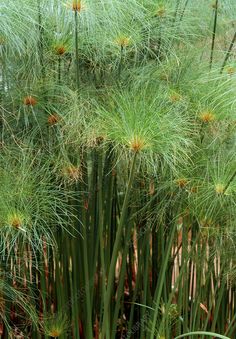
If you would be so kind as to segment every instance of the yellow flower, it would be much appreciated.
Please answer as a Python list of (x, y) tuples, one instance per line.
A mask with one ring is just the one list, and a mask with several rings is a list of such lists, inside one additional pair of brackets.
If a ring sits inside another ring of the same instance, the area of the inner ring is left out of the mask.
[(180, 178), (175, 180), (176, 184), (180, 187), (178, 188), (184, 188), (188, 183), (187, 179), (185, 178)]
[(133, 136), (128, 142), (128, 144), (131, 150), (135, 151), (133, 152), (138, 152), (142, 150), (148, 146), (144, 139), (140, 136)]
[(234, 74), (236, 70), (235, 69), (235, 68), (231, 66), (232, 67), (228, 67), (227, 70), (226, 68), (227, 74), (232, 75)]
[(6, 221), (7, 225), (11, 226), (16, 229), (21, 230), (25, 232), (24, 225), (29, 221), (27, 217), (21, 213), (16, 211), (12, 213), (7, 216), (7, 220)]
[(155, 16), (162, 17), (164, 17), (166, 13), (166, 10), (164, 6), (160, 6), (157, 10), (155, 14)]
[(225, 191), (225, 185), (224, 185), (220, 183), (219, 183), (215, 185), (215, 190), (217, 194), (223, 194)]
[(174, 92), (170, 95), (169, 99), (170, 97), (170, 101), (175, 102), (179, 101), (183, 98), (182, 97), (179, 93), (175, 92)]
[(200, 120), (205, 123), (209, 123), (215, 120), (215, 115), (210, 111), (206, 111), (202, 112), (199, 116)]
[(60, 330), (55, 328), (56, 329), (51, 329), (53, 330), (49, 331), (48, 335), (51, 337), (56, 338), (60, 336), (61, 335), (61, 331)]
[(122, 36), (118, 37), (115, 41), (115, 43), (121, 47), (128, 47), (130, 43), (130, 39), (131, 41), (130, 37)]

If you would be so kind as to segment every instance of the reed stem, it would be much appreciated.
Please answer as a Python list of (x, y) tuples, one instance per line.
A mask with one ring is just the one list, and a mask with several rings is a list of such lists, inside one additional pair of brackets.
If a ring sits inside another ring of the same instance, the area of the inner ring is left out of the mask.
[(104, 312), (102, 330), (102, 338), (105, 338), (105, 331), (108, 336), (106, 337), (109, 338), (110, 334), (106, 330), (107, 326), (110, 327), (107, 323), (109, 316), (109, 310), (110, 302), (112, 294), (114, 281), (115, 277), (115, 268), (117, 260), (120, 247), (121, 237), (122, 239), (123, 228), (125, 224), (129, 202), (131, 191), (132, 185), (134, 178), (136, 161), (138, 153), (136, 151), (133, 156), (130, 173), (127, 186), (123, 204), (120, 218), (116, 235), (115, 242), (113, 248), (111, 261), (109, 271), (107, 284), (107, 288), (104, 300)]
[(218, 9), (218, 4), (219, 0), (216, 0), (214, 10), (214, 22), (212, 36), (211, 52), (210, 57), (210, 69), (212, 68), (213, 56), (215, 47), (215, 43), (216, 31), (217, 25)]

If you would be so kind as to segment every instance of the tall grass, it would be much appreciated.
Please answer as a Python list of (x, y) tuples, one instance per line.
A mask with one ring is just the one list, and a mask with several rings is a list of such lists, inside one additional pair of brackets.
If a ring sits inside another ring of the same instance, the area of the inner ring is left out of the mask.
[(0, 106), (1, 113), (0, 174), (0, 338), (85, 338), (89, 339), (144, 338), (234, 338), (236, 334), (235, 295), (235, 196), (236, 192), (235, 127), (235, 69), (234, 61), (235, 31), (232, 12), (236, 10), (234, 1), (224, 0), (214, 2), (200, 1), (98, 0), (54, 1), (2, 0), (0, 7)]

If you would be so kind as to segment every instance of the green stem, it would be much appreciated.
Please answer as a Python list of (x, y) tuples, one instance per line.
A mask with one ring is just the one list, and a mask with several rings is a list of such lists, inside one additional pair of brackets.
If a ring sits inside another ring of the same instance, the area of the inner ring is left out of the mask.
[(119, 283), (117, 293), (116, 303), (115, 308), (113, 320), (111, 338), (113, 339), (116, 337), (117, 319), (118, 321), (119, 312), (121, 304), (121, 299), (124, 294), (124, 283), (126, 270), (127, 260), (127, 256), (129, 247), (129, 243), (128, 239), (130, 239), (131, 230), (132, 228), (130, 224), (129, 226), (126, 235), (126, 239), (125, 248), (123, 254), (121, 268), (120, 272)]
[(105, 293), (105, 271), (106, 273), (105, 263), (104, 248), (105, 250), (104, 241), (104, 219), (103, 198), (103, 173), (103, 169), (102, 154), (99, 154), (98, 159), (98, 210), (99, 214), (98, 219), (98, 223), (99, 243), (100, 251), (101, 269), (102, 275), (101, 273), (102, 286), (101, 295), (101, 300), (103, 300)]
[[(126, 191), (122, 208), (121, 215), (117, 230), (116, 237), (113, 249), (109, 272), (108, 276), (107, 289), (104, 300), (104, 313), (102, 329), (102, 338), (105, 338), (105, 331), (107, 327), (107, 322), (109, 318), (109, 311), (110, 301), (112, 293), (115, 276), (115, 268), (117, 260), (118, 253), (120, 248), (120, 244), (122, 236), (124, 224), (125, 224), (126, 218), (129, 202), (131, 190), (135, 172), (135, 167), (137, 156), (137, 152), (135, 152), (132, 162), (128, 183)], [(105, 339), (109, 339), (109, 335)]]
[(44, 56), (44, 52), (43, 47), (44, 49), (43, 43), (43, 39), (44, 29), (42, 25), (42, 15), (41, 11), (40, 0), (37, 0), (38, 14), (38, 18), (39, 36), (38, 46), (39, 52), (39, 56), (41, 68), (42, 78), (45, 79), (45, 73)]
[(160, 300), (161, 300), (161, 296), (164, 284), (166, 271), (167, 270), (168, 262), (174, 237), (176, 229), (175, 225), (172, 225), (172, 229), (168, 240), (168, 244), (167, 248), (165, 252), (165, 255), (161, 269), (160, 276), (158, 280), (157, 286), (156, 288), (154, 301), (155, 305), (155, 309), (152, 321), (152, 326), (150, 339), (154, 339), (155, 335), (157, 318), (158, 317)]
[(222, 73), (225, 66), (230, 56), (230, 54), (233, 48), (234, 44), (236, 40), (236, 32), (235, 32), (229, 47), (224, 60), (222, 65), (220, 73)]
[(219, 293), (217, 297), (216, 307), (215, 308), (214, 312), (214, 316), (211, 328), (211, 331), (215, 331), (217, 322), (219, 322), (220, 317), (218, 316), (220, 309), (220, 308), (222, 304), (222, 300), (224, 295), (225, 289), (225, 282), (224, 280), (220, 282), (221, 286), (220, 287)]
[(174, 16), (174, 23), (175, 23), (177, 16), (179, 8), (180, 2), (180, 0), (177, 0), (176, 5)]
[(186, 0), (186, 1), (183, 8), (182, 12), (180, 16), (180, 21), (182, 21), (184, 15), (189, 1), (190, 0)]
[[(142, 275), (141, 264), (141, 260), (139, 260), (138, 264), (138, 268), (136, 278), (136, 282), (134, 291), (133, 295), (132, 304), (131, 308), (129, 321), (127, 335), (127, 339), (130, 339), (132, 326), (134, 325), (133, 321), (134, 317), (134, 309), (136, 305), (136, 301), (138, 293), (141, 288), (140, 286)], [(146, 246), (146, 241), (143, 241), (142, 243), (141, 252), (143, 253)], [(146, 304), (144, 303), (143, 303), (144, 305)], [(145, 240), (147, 240), (146, 238)], [(148, 272), (147, 273), (148, 275)]]
[(58, 82), (60, 85), (61, 81), (61, 58), (59, 55), (58, 60)]
[(79, 11), (75, 10), (75, 17), (74, 15), (75, 21), (75, 55), (76, 77), (76, 83), (77, 91), (79, 88), (79, 52), (78, 35), (78, 12)]
[(211, 47), (210, 64), (210, 68), (211, 70), (213, 60), (213, 56), (215, 44), (216, 29), (217, 25), (218, 8), (218, 0), (216, 0), (215, 7), (214, 23), (212, 35), (212, 43)]
[(226, 331), (225, 330), (225, 335), (227, 335), (233, 332), (233, 331), (236, 326), (236, 313), (235, 313), (232, 318), (230, 322)]
[(120, 79), (122, 69), (123, 61), (124, 52), (124, 48), (125, 47), (121, 46), (120, 53), (120, 59), (118, 69), (118, 78)]
[[(85, 284), (86, 284), (90, 281), (89, 272), (89, 261), (88, 256), (89, 258), (88, 251), (88, 240), (86, 218), (86, 211), (84, 207), (82, 207), (82, 222), (84, 226), (83, 227), (84, 232), (83, 233), (83, 260), (84, 272)], [(86, 318), (86, 330), (87, 328), (86, 334), (88, 339), (92, 339), (93, 337), (92, 315), (92, 305), (91, 303), (92, 301), (90, 293), (90, 288), (88, 288), (85, 295), (86, 305), (86, 309), (87, 313)], [(82, 188), (83, 190), (83, 186), (82, 184)]]

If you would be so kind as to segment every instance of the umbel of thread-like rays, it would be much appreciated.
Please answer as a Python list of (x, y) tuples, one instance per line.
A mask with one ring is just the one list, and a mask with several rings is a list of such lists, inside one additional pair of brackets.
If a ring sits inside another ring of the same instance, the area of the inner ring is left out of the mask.
[(170, 105), (169, 101), (157, 96), (154, 88), (149, 88), (145, 89), (140, 88), (130, 91), (115, 91), (109, 99), (109, 105), (103, 105), (103, 108), (98, 110), (96, 122), (97, 130), (97, 134), (103, 136), (106, 141), (111, 141), (115, 149), (124, 151), (128, 153), (137, 151), (148, 161), (159, 157), (163, 161), (170, 166), (174, 166), (185, 161), (188, 157), (188, 153), (192, 145), (191, 139), (193, 131), (192, 121), (188, 116), (187, 112), (182, 109)]
[(233, 225), (235, 218), (235, 201), (236, 187), (235, 181), (236, 177), (235, 168), (235, 157), (229, 153), (224, 154), (224, 149), (216, 150), (212, 156), (211, 160), (204, 158), (200, 162), (198, 177), (193, 181), (193, 184), (196, 189), (196, 194), (191, 196), (190, 201), (190, 208), (194, 208), (199, 220), (209, 221), (219, 223), (222, 225)]
[(49, 165), (40, 158), (40, 152), (36, 154), (29, 146), (24, 149), (14, 148), (1, 155), (1, 180), (0, 217), (1, 251), (6, 250), (6, 246), (13, 250), (15, 244), (30, 243), (33, 252), (43, 248), (43, 241), (51, 245), (55, 245), (54, 234), (58, 228), (65, 229), (73, 214), (71, 209), (67, 207), (70, 193), (64, 192), (62, 188), (57, 188), (53, 183), (53, 177), (49, 170)]

